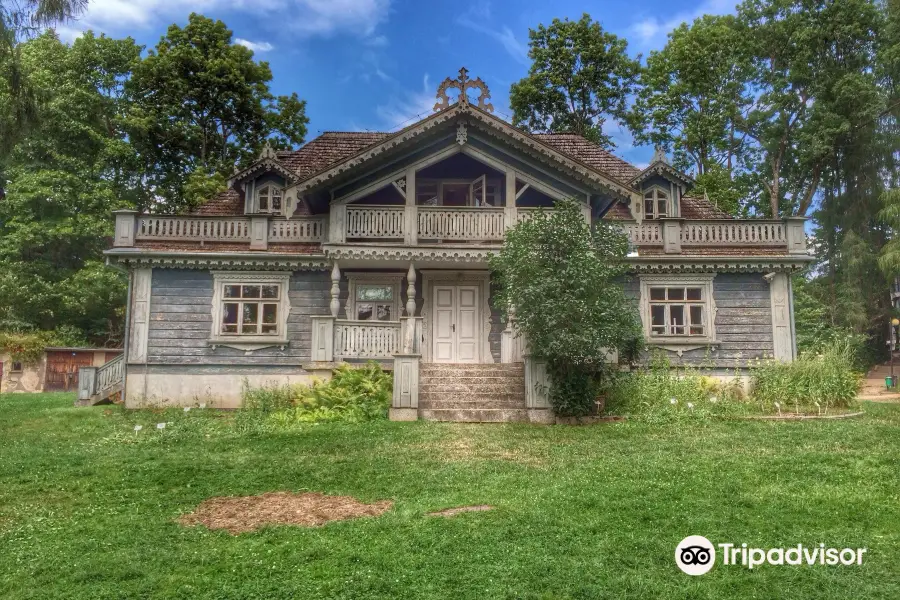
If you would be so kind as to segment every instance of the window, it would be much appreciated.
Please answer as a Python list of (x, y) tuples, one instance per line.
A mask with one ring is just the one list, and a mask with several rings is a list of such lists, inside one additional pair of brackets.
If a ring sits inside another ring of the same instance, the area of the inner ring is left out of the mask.
[(702, 287), (649, 287), (650, 298), (651, 336), (661, 336), (665, 335), (680, 336), (705, 336), (705, 309)]
[(356, 319), (361, 321), (368, 320), (390, 321), (395, 319), (394, 308), (393, 287), (389, 285), (365, 284), (358, 284), (355, 291)]
[(482, 176), (471, 181), (462, 179), (435, 180), (425, 179), (416, 180), (416, 204), (422, 206), (486, 206), (499, 207), (503, 206), (501, 197), (502, 181)]
[(11, 370), (14, 373), (23, 371), (23, 367), (22, 362), (18, 361), (12, 363)]
[(257, 208), (258, 212), (280, 214), (282, 211), (282, 192), (281, 188), (271, 185), (265, 185), (257, 191)]
[(286, 326), (289, 309), (288, 285), (290, 273), (214, 273), (213, 323), (210, 342), (214, 345), (236, 345), (246, 349), (248, 344), (258, 347), (286, 344)]
[(400, 284), (404, 276), (402, 273), (348, 273), (348, 301), (346, 307), (346, 317), (351, 320), (368, 321), (372, 320), (383, 321), (398, 321), (400, 316), (399, 310)]
[(274, 335), (278, 333), (278, 313), (281, 290), (279, 284), (225, 284), (224, 289), (224, 304), (222, 313), (221, 334), (250, 335)]
[(659, 275), (641, 277), (641, 315), (647, 339), (650, 343), (667, 344), (713, 343), (715, 339), (715, 305), (712, 289), (713, 274), (707, 275), (695, 274), (680, 277)]
[(644, 197), (644, 206), (645, 218), (650, 219), (657, 219), (669, 216), (669, 194), (658, 188), (653, 188), (645, 192)]

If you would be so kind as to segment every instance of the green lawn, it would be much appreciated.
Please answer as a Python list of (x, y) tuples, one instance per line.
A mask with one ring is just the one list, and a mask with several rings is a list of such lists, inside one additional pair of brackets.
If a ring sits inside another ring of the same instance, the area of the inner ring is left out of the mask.
[[(717, 421), (654, 427), (633, 423), (587, 427), (413, 423), (330, 424), (281, 433), (245, 432), (221, 424), (234, 414), (129, 412), (117, 407), (73, 408), (71, 395), (0, 395), (0, 598), (476, 598), (899, 598), (900, 589), (900, 405), (865, 404), (866, 416), (857, 420), (791, 423)], [(210, 496), (255, 494), (273, 490), (306, 490), (353, 496), (366, 501), (393, 499), (396, 506), (382, 517), (334, 523), (315, 529), (280, 527), (238, 536), (175, 524), (174, 519)], [(718, 565), (707, 575), (692, 578), (678, 571), (673, 559), (675, 545), (688, 534), (763, 547), (819, 544), (869, 548), (863, 566), (762, 566), (754, 570)], [(427, 511), (467, 504), (495, 504), (496, 510), (443, 519), (423, 516)], [(174, 423), (161, 433), (154, 426), (163, 419)]]

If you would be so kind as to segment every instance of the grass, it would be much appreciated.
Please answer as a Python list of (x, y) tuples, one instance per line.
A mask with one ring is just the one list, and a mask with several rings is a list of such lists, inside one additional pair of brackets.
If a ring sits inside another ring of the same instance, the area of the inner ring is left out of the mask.
[[(900, 469), (900, 405), (864, 404), (867, 416), (856, 420), (803, 422), (695, 421), (664, 425), (637, 423), (583, 427), (376, 422), (310, 425), (285, 431), (237, 428), (240, 417), (232, 413), (127, 411), (118, 407), (73, 408), (70, 394), (0, 395), (0, 598), (455, 598), (900, 598)], [(177, 525), (174, 520), (210, 496), (256, 494), (272, 490), (313, 491), (354, 496), (366, 502), (394, 499), (395, 507), (380, 518), (338, 522), (314, 529), (275, 527), (239, 536)], [(674, 546), (688, 534), (763, 547), (819, 544), (869, 548), (862, 567), (716, 567), (702, 578), (683, 575), (674, 564)], [(493, 504), (495, 510), (442, 518), (426, 517), (426, 512), (468, 504)], [(161, 432), (154, 427), (161, 420), (173, 423)]]

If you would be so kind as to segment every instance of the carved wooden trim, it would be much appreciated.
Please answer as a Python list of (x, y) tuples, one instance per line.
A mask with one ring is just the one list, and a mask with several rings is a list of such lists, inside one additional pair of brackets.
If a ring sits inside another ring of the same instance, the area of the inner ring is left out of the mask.
[[(212, 320), (209, 343), (212, 348), (222, 346), (250, 351), (275, 346), (284, 348), (288, 345), (287, 336), (287, 323), (290, 311), (289, 289), (291, 272), (268, 272), (258, 273), (222, 271), (212, 271), (214, 287), (212, 302)], [(225, 334), (220, 332), (224, 300), (224, 286), (233, 283), (277, 284), (280, 288), (280, 297), (278, 303), (277, 333), (268, 335), (263, 334), (242, 336)]]
[[(683, 351), (717, 345), (715, 321), (717, 313), (713, 282), (716, 274), (656, 275), (643, 275), (639, 276), (640, 286), (639, 313), (642, 323), (645, 339), (648, 345), (674, 351), (680, 356)], [(704, 336), (651, 336), (650, 331), (651, 322), (649, 306), (650, 302), (649, 293), (649, 287), (674, 287), (687, 286), (702, 287), (707, 316)]]

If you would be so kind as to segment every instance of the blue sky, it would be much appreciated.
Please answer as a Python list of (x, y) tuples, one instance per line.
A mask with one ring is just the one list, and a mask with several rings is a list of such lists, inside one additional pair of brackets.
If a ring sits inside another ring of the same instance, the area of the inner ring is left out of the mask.
[[(139, 43), (152, 48), (170, 23), (185, 24), (191, 10), (224, 21), (232, 30), (237, 41), (253, 49), (257, 59), (269, 61), (274, 75), (272, 86), (276, 95), (295, 91), (308, 102), (309, 139), (326, 130), (392, 130), (430, 113), (438, 83), (465, 65), (473, 77), (480, 76), (491, 88), (493, 102), (500, 117), (508, 114), (509, 85), (526, 74), (528, 29), (557, 17), (577, 19), (586, 11), (608, 30), (628, 39), (631, 54), (646, 54), (665, 45), (666, 33), (683, 21), (689, 21), (703, 13), (720, 14), (734, 11), (735, 0), (668, 0), (632, 0), (628, 2), (553, 0), (462, 0), (458, 1), (392, 0), (200, 0), (188, 3), (171, 0), (90, 0), (83, 18), (58, 30), (63, 40), (71, 40), (86, 28), (118, 37), (131, 36)], [(628, 133), (611, 126), (619, 155), (638, 164), (647, 163), (653, 150), (634, 146)]]

